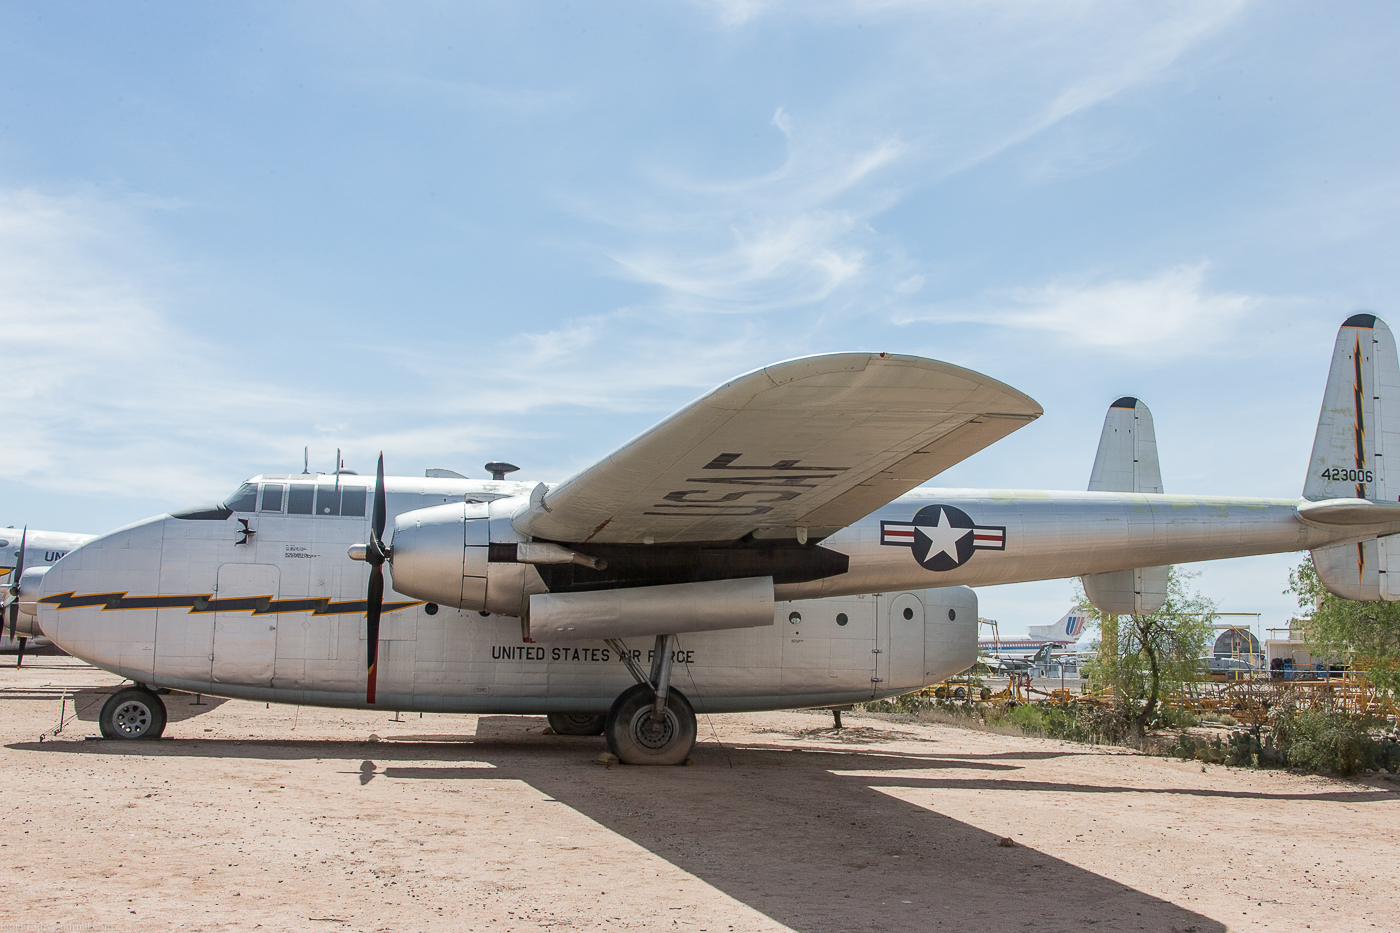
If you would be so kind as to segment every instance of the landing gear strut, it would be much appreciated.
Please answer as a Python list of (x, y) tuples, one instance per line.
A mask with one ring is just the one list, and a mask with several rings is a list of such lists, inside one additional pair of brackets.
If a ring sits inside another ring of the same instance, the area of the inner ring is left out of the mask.
[(626, 690), (615, 700), (607, 717), (605, 731), (610, 750), (625, 764), (675, 765), (683, 763), (691, 754), (697, 735), (697, 722), (692, 706), (681, 692), (670, 687), (671, 674), (676, 640), (674, 635), (657, 635), (650, 676), (646, 675), (619, 639), (609, 639), (608, 643), (618, 654), (638, 682)]

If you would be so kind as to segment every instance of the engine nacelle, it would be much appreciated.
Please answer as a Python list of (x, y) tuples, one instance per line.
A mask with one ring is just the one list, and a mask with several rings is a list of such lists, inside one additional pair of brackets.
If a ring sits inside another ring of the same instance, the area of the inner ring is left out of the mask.
[(581, 592), (535, 594), (529, 597), (529, 633), (533, 641), (564, 641), (669, 634), (764, 626), (774, 624), (773, 580), (769, 576), (704, 582), (648, 586)]
[(396, 516), (391, 544), (390, 565), (394, 590), (407, 596), (458, 608), (482, 610), (486, 607), (487, 569), (490, 538), (488, 505), (462, 502), (409, 511)]
[[(26, 568), (20, 579), (20, 595), (18, 603), (19, 612), (15, 628), (16, 635), (26, 637), (42, 636), (43, 633), (37, 622), (37, 602), (43, 577), (52, 565)], [(8, 634), (8, 618), (3, 618), (4, 631)]]
[(511, 525), (510, 516), (522, 505), (522, 498), (512, 497), (485, 503), (453, 503), (401, 513), (395, 520), (389, 560), (393, 589), (404, 595), (448, 606), (512, 616), (523, 615), (528, 586), (544, 589), (541, 579), (513, 557), (495, 563), (490, 560), (491, 544), (506, 545), (511, 555), (523, 538)]

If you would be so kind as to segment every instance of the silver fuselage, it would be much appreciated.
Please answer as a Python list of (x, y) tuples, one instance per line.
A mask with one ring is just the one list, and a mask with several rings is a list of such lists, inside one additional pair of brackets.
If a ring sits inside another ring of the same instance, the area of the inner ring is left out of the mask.
[[(1372, 537), (1376, 529), (1320, 526), (1297, 517), (1298, 500), (920, 488), (813, 546), (847, 555), (848, 569), (812, 581), (775, 585), (775, 621), (771, 626), (681, 635), (675, 683), (701, 712), (832, 705), (906, 692), (965, 670), (976, 657), (976, 599), (969, 586), (1047, 579), (1162, 564), (1298, 550)], [(366, 509), (355, 515), (286, 514), (285, 510), (199, 520), (161, 516), (103, 535), (65, 556), (43, 578), (38, 624), (57, 645), (77, 657), (139, 682), (232, 697), (314, 705), (364, 707), (366, 564), (347, 558), (348, 546), (367, 540)], [(499, 569), (516, 594), (490, 612), (440, 606), (389, 591), (380, 638), (378, 706), (400, 710), (486, 712), (604, 711), (632, 679), (602, 642), (531, 643), (524, 639), (521, 618), (530, 595), (548, 590), (536, 566), (513, 564)], [(519, 541), (507, 518), (535, 483), (388, 477), (385, 485), (390, 516), (467, 500), (490, 503), (492, 541)], [(976, 526), (950, 530), (944, 506)], [(646, 663), (650, 639), (629, 646)]]

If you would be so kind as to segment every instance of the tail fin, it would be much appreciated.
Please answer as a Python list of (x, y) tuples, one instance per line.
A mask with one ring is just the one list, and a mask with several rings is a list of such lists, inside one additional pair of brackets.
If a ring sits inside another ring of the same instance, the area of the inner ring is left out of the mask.
[(1088, 488), (1094, 491), (1162, 493), (1163, 488), (1152, 417), (1149, 408), (1141, 401), (1132, 397), (1123, 397), (1115, 401), (1107, 412)]
[(1089, 617), (1070, 608), (1056, 623), (1040, 626), (1029, 626), (1029, 637), (1034, 638), (1044, 638), (1052, 640), (1071, 643), (1076, 642), (1084, 630)]
[[(1400, 460), (1400, 368), (1394, 338), (1386, 323), (1372, 314), (1356, 314), (1345, 320), (1337, 336), (1303, 494), (1305, 500), (1363, 499), (1394, 504), (1400, 497), (1400, 461), (1393, 475), (1387, 471), (1386, 454)], [(1321, 582), (1336, 595), (1355, 600), (1400, 599), (1400, 540), (1383, 538), (1316, 549), (1311, 553)]]
[[(1152, 416), (1144, 403), (1134, 397), (1123, 397), (1113, 402), (1107, 413), (1088, 487), (1089, 491), (1163, 493), (1163, 488)], [(1159, 566), (1088, 575), (1081, 578), (1087, 598), (1103, 612), (1118, 614), (1144, 614), (1156, 611), (1165, 602), (1169, 567)]]
[(1306, 499), (1356, 498), (1395, 502), (1400, 491), (1400, 463), (1394, 477), (1387, 478), (1384, 460), (1387, 446), (1400, 458), (1400, 370), (1394, 338), (1384, 322), (1372, 314), (1355, 314), (1341, 326), (1336, 342), (1303, 494)]

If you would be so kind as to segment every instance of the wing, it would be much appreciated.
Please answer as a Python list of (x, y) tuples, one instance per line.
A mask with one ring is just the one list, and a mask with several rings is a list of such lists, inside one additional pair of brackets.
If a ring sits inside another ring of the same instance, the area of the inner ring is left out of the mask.
[(857, 520), (1041, 415), (1042, 408), (1021, 392), (975, 371), (919, 357), (868, 353), (842, 353), (801, 358), (768, 366), (727, 382), (541, 497), (513, 520), (518, 531), (534, 537), (569, 543), (659, 543), (732, 541), (752, 532), (758, 537), (824, 536)]

